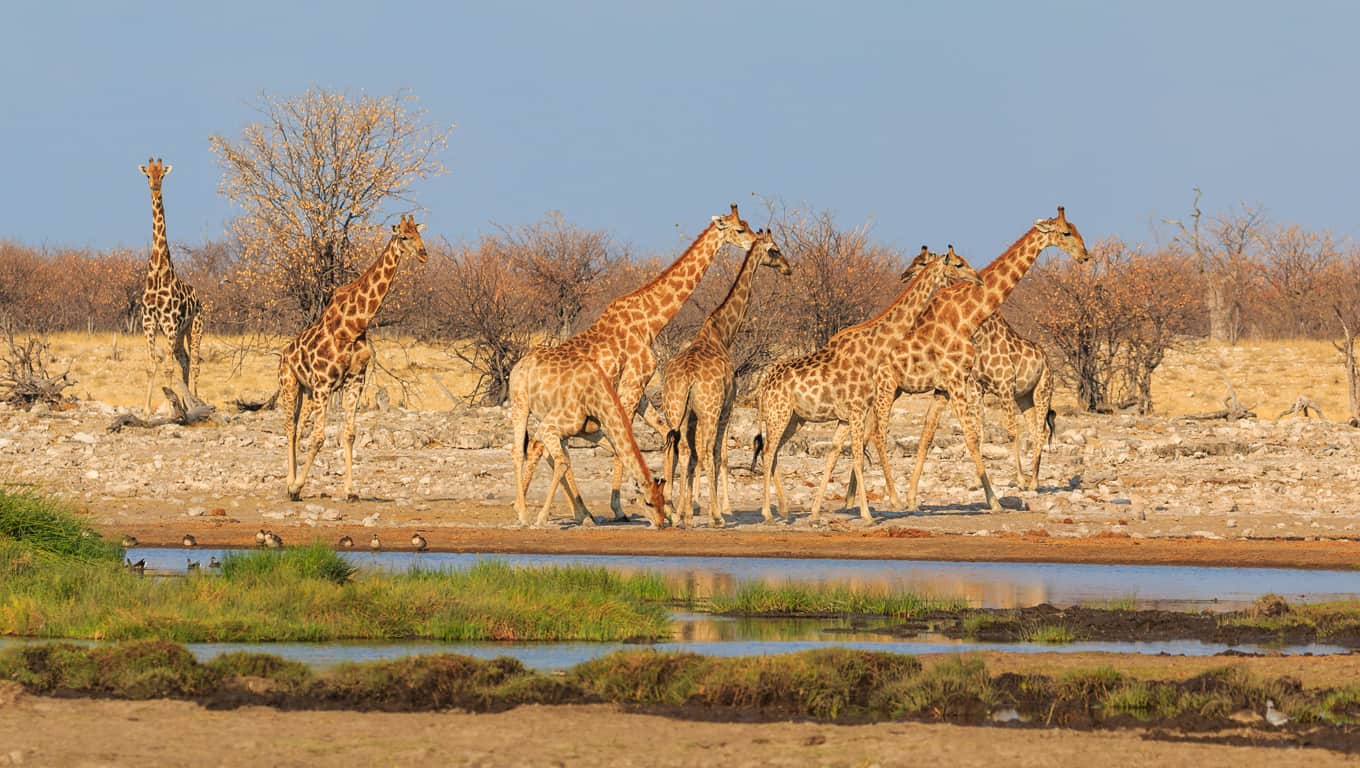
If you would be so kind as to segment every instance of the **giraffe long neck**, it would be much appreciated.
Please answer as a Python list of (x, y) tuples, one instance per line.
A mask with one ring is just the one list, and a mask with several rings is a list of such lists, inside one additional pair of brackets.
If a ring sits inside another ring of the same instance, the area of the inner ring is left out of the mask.
[(174, 271), (169, 252), (165, 215), (162, 193), (159, 188), (153, 188), (151, 192), (152, 198), (153, 224), (153, 243), (149, 261), (148, 275), (167, 273), (173, 275)]
[(397, 246), (398, 238), (394, 236), (389, 241), (377, 260), (363, 273), (339, 293), (337, 298), (348, 326), (353, 329), (355, 337), (362, 334), (381, 306), (390, 288), (400, 261), (400, 250)]
[(644, 318), (632, 324), (650, 339), (654, 339), (686, 301), (710, 266), (722, 243), (721, 231), (711, 223), (678, 259), (651, 282), (615, 302), (615, 306), (624, 311), (640, 309)]
[(955, 288), (959, 315), (956, 330), (969, 337), (986, 318), (995, 313), (1035, 261), (1039, 253), (1050, 244), (1048, 237), (1036, 228), (1032, 228), (1004, 253), (979, 272), (983, 285), (964, 284)]
[(883, 336), (904, 333), (914, 325), (930, 303), (935, 294), (949, 283), (943, 263), (935, 261), (921, 271), (907, 286), (894, 302), (877, 318), (870, 321)]
[(721, 344), (730, 348), (746, 316), (754, 277), (761, 257), (752, 249), (747, 255), (728, 294), (720, 305), (709, 315), (701, 332), (711, 333)]

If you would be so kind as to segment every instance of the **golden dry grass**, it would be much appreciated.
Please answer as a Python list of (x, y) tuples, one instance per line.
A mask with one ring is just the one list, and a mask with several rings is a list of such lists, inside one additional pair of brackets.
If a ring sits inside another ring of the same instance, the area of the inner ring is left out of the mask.
[[(140, 407), (145, 399), (147, 354), (144, 339), (140, 334), (94, 333), (56, 333), (48, 337), (56, 371), (68, 365), (77, 384), (72, 390), (76, 395), (120, 407)], [(475, 386), (476, 376), (465, 363), (441, 347), (399, 338), (371, 337), (378, 365), (366, 397), (371, 400), (378, 387), (386, 387), (393, 403), (421, 409), (446, 409), (453, 403), (435, 381), (441, 382), (456, 397), (465, 397)], [(277, 388), (278, 353), (289, 340), (281, 337), (215, 335), (208, 333), (203, 344), (199, 396), (219, 406), (240, 397), (257, 400), (266, 398)]]
[[(1172, 352), (1154, 376), (1153, 400), (1159, 415), (1177, 416), (1221, 409), (1227, 391), (1217, 365), (1221, 359), (1243, 405), (1253, 408), (1261, 418), (1275, 418), (1303, 394), (1322, 407), (1327, 418), (1340, 421), (1349, 417), (1342, 355), (1327, 341), (1307, 339), (1246, 341), (1235, 346), (1194, 342)], [(58, 368), (70, 363), (76, 394), (123, 408), (139, 405), (145, 395), (145, 347), (141, 335), (62, 333), (48, 337)], [(435, 382), (436, 378), (456, 397), (465, 398), (473, 389), (477, 377), (466, 364), (441, 347), (400, 338), (376, 337), (373, 341), (381, 367), (376, 372), (369, 399), (378, 385), (386, 387), (394, 403), (425, 409), (446, 409), (453, 404)], [(288, 341), (284, 338), (221, 336), (209, 333), (205, 341), (200, 395), (210, 402), (222, 404), (239, 397), (258, 399), (268, 396), (277, 386), (277, 352)], [(1061, 387), (1056, 398), (1059, 406), (1075, 406), (1074, 393)]]

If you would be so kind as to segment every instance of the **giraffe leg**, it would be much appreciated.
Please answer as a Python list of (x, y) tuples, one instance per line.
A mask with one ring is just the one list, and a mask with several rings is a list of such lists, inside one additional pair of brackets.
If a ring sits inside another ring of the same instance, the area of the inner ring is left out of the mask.
[(788, 519), (789, 512), (781, 482), (775, 474), (777, 470), (777, 453), (788, 436), (791, 422), (789, 413), (783, 408), (779, 408), (777, 413), (773, 412), (763, 419), (765, 445), (763, 451), (762, 514), (763, 519), (768, 523), (774, 519), (771, 510), (770, 487), (772, 483), (778, 493), (779, 501), (778, 513)]
[(728, 438), (731, 408), (734, 398), (729, 395), (725, 400), (716, 429), (715, 459), (719, 477), (718, 481), (721, 495), (721, 505), (715, 507), (710, 517), (712, 527), (723, 527), (725, 523), (724, 516), (732, 513), (729, 495), (730, 479), (728, 460)]
[(314, 420), (308, 453), (297, 480), (296, 488), (290, 488), (290, 498), (297, 500), (300, 496), (301, 489), (305, 483), (315, 459), (324, 441), (325, 431), (329, 401), (329, 392), (313, 391), (311, 395), (309, 404)]
[(163, 356), (156, 344), (156, 329), (154, 320), (144, 316), (144, 333), (147, 341), (148, 355), (146, 370), (147, 370), (147, 388), (145, 404), (145, 408), (148, 418), (152, 413), (151, 404), (158, 373), (163, 363)]
[(547, 435), (540, 432), (549, 456), (549, 463), (553, 472), (542, 508), (534, 524), (539, 527), (546, 526), (555, 493), (568, 470), (569, 465), (560, 438), (554, 441)]
[(201, 365), (201, 348), (204, 332), (204, 318), (201, 310), (195, 314), (191, 324), (189, 341), (190, 367), (190, 390), (194, 397), (198, 398), (198, 378)]
[[(1003, 393), (998, 398), (1003, 415), (1003, 423), (1008, 435), (1012, 440), (1016, 471), (1017, 485), (1022, 489), (1026, 488), (1027, 482), (1022, 459), (1022, 434), (1020, 428), (1020, 418), (1019, 407), (1014, 396), (1010, 393)], [(979, 421), (979, 430), (983, 431), (983, 424)]]
[(827, 453), (822, 481), (813, 499), (810, 511), (810, 521), (815, 522), (821, 521), (821, 507), (823, 499), (846, 441), (848, 426), (843, 422), (838, 422), (830, 447)]
[(519, 525), (528, 525), (527, 503), (528, 469), (526, 465), (528, 436), (527, 432), (529, 413), (529, 405), (525, 395), (512, 386), (511, 403), (511, 425), (512, 429), (510, 450), (514, 475), (516, 495), (514, 510)]
[(709, 519), (721, 518), (719, 511), (718, 468), (715, 458), (718, 421), (719, 414), (706, 406), (697, 420), (694, 449), (699, 466), (706, 476), (709, 493), (707, 511)]
[(902, 504), (895, 487), (886, 446), (886, 424), (880, 424), (876, 413), (870, 412), (873, 421), (869, 428), (869, 439), (873, 442), (882, 470), (889, 502), (894, 510), (902, 509)]
[[(863, 475), (864, 471), (865, 437), (865, 414), (857, 409), (850, 414), (849, 432), (852, 456), (852, 478), (858, 479), (858, 500), (861, 518), (866, 521), (874, 520), (867, 502), (867, 486)], [(845, 501), (847, 506), (851, 503), (848, 495)]]
[(1032, 394), (1033, 407), (1030, 413), (1033, 457), (1029, 475), (1030, 489), (1036, 492), (1039, 488), (1039, 472), (1044, 449), (1052, 437), (1052, 424), (1048, 418), (1051, 411), (1054, 386), (1052, 376), (1046, 366), (1041, 372), (1039, 380)]
[(973, 460), (978, 477), (983, 489), (988, 508), (994, 512), (1003, 511), (992, 488), (981, 456), (978, 425), (976, 418), (976, 404), (980, 397), (980, 391), (975, 382), (966, 382), (963, 386), (956, 388), (956, 394), (951, 393), (949, 400), (960, 423), (966, 444)]
[(358, 501), (358, 496), (354, 489), (353, 474), (353, 447), (355, 443), (357, 414), (367, 381), (368, 373), (367, 369), (346, 381), (343, 387), (343, 414), (345, 422), (342, 440), (345, 460), (344, 498), (349, 501)]
[(284, 414), (287, 440), (287, 486), (290, 498), (293, 498), (293, 490), (296, 486), (297, 458), (297, 439), (300, 428), (301, 408), (302, 403), (296, 379), (288, 374), (281, 381), (278, 402), (279, 411)]
[(908, 491), (907, 504), (907, 510), (913, 512), (919, 511), (917, 496), (919, 481), (922, 474), (926, 458), (944, 407), (944, 396), (937, 393), (933, 398), (925, 417), (919, 442), (916, 460)]
[(172, 347), (172, 351), (175, 362), (179, 369), (179, 380), (182, 384), (186, 402), (190, 393), (191, 364), (189, 331), (186, 327), (176, 335)]
[(692, 516), (694, 467), (693, 444), (694, 429), (692, 413), (686, 409), (679, 421), (679, 435), (677, 439), (676, 456), (677, 467), (675, 480), (677, 484), (673, 492), (675, 520), (676, 527), (687, 527)]

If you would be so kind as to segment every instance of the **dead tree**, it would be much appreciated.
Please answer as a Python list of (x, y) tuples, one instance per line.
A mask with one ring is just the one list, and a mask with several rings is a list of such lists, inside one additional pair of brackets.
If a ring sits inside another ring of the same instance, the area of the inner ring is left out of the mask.
[(1246, 418), (1256, 418), (1256, 414), (1248, 407), (1243, 407), (1238, 398), (1234, 387), (1228, 375), (1221, 356), (1217, 360), (1219, 371), (1224, 381), (1228, 394), (1224, 399), (1225, 408), (1221, 410), (1191, 415), (1186, 418), (1201, 420), (1214, 420), (1218, 419), (1231, 420), (1238, 420)]
[(1281, 412), (1277, 419), (1290, 415), (1300, 415), (1306, 418), (1310, 417), (1314, 411), (1319, 418), (1325, 418), (1320, 407), (1313, 401), (1306, 396), (1300, 395), (1291, 406), (1291, 407)]
[(1333, 310), (1342, 328), (1344, 339), (1342, 344), (1332, 343), (1336, 348), (1344, 354), (1350, 412), (1349, 424), (1354, 427), (1360, 427), (1360, 381), (1357, 377), (1357, 371), (1354, 347), (1354, 334), (1346, 321), (1339, 305), (1334, 305)]
[(0, 377), (0, 389), (6, 402), (15, 407), (27, 410), (40, 402), (53, 407), (69, 400), (63, 391), (77, 383), (69, 377), (69, 367), (59, 375), (54, 376), (47, 371), (45, 362), (49, 357), (47, 341), (30, 335), (22, 344), (15, 341), (12, 327), (7, 324), (5, 328), (7, 347), (7, 352), (4, 357), (5, 371)]
[(215, 411), (215, 407), (190, 396), (188, 403), (169, 387), (162, 387), (163, 392), (173, 411), (171, 416), (162, 416), (145, 419), (130, 413), (119, 414), (107, 428), (108, 432), (119, 432), (126, 426), (149, 428), (159, 427), (168, 424), (187, 426), (209, 419)]

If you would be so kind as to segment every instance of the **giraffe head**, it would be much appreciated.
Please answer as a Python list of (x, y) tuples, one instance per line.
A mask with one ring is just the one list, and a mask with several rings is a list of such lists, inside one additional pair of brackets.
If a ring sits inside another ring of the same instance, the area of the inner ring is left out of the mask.
[(143, 165), (139, 165), (139, 170), (147, 177), (150, 188), (154, 191), (160, 191), (163, 178), (171, 173), (172, 169), (172, 165), (164, 164), (160, 158), (149, 158), (147, 164)]
[(730, 243), (745, 251), (749, 251), (754, 244), (756, 235), (747, 223), (739, 216), (737, 203), (731, 203), (729, 215), (713, 216), (711, 226), (717, 230), (719, 237), (719, 248), (724, 244)]
[(784, 276), (790, 275), (792, 271), (791, 267), (772, 237), (772, 231), (762, 229), (757, 232), (751, 249), (759, 258), (758, 265), (775, 268)]
[(652, 510), (655, 516), (654, 526), (659, 528), (665, 526), (666, 518), (664, 492), (665, 480), (658, 478), (653, 478), (648, 497), (646, 503)]
[(1070, 255), (1076, 262), (1086, 262), (1090, 256), (1083, 239), (1076, 227), (1066, 220), (1064, 206), (1058, 206), (1057, 216), (1053, 218), (1036, 220), (1034, 227), (1044, 238), (1044, 247), (1051, 245), (1059, 248)]
[(956, 253), (951, 243), (946, 253), (942, 255), (928, 250), (927, 246), (923, 245), (920, 251), (900, 277), (901, 282), (909, 282), (923, 272), (932, 267), (938, 268), (946, 283), (962, 282), (978, 285), (983, 284), (980, 275), (960, 256)]
[(392, 225), (393, 239), (393, 244), (402, 258), (413, 255), (422, 263), (426, 263), (428, 259), (428, 254), (421, 235), (425, 225), (416, 223), (412, 215), (402, 215), (398, 224)]

